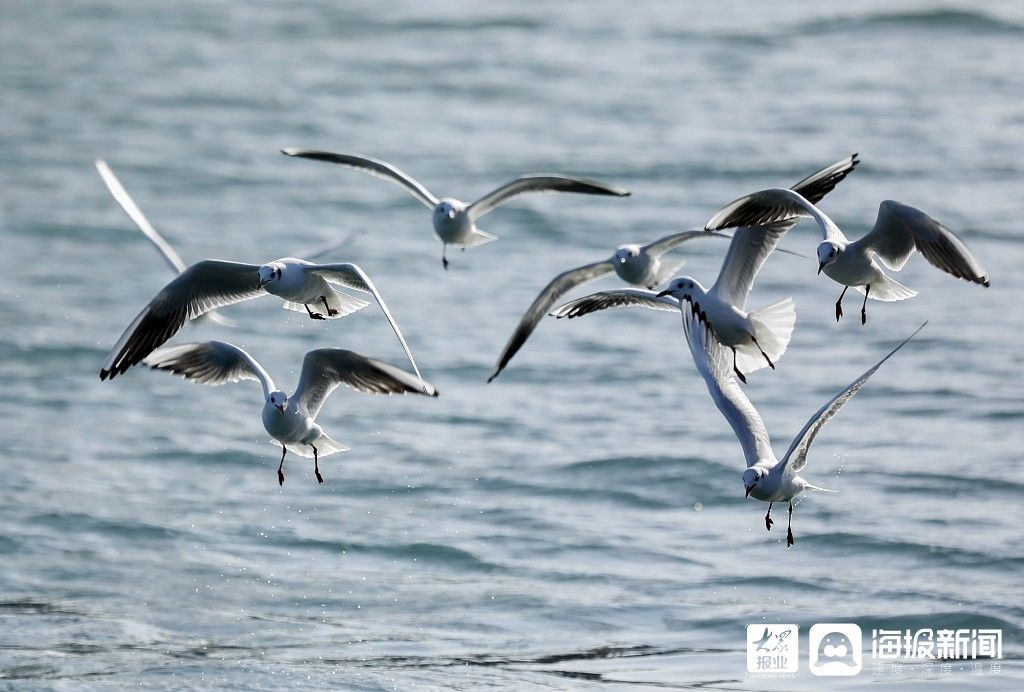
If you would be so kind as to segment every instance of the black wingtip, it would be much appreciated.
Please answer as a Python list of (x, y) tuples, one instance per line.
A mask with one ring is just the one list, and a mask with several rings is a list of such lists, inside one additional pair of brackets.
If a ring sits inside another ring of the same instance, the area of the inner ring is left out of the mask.
[(112, 378), (113, 376), (110, 371), (109, 371), (105, 369), (101, 369), (100, 373), (100, 377), (101, 381), (105, 381), (108, 377)]

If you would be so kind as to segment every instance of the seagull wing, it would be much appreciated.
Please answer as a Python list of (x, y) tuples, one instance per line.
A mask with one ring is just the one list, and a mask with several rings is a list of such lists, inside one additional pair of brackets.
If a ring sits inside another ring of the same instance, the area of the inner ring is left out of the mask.
[(877, 219), (871, 231), (859, 240), (851, 244), (875, 252), (885, 265), (893, 270), (900, 270), (916, 248), (932, 265), (956, 277), (988, 286), (989, 282), (987, 273), (962, 240), (949, 229), (921, 210), (887, 199), (880, 204)]
[(795, 220), (786, 220), (753, 227), (740, 227), (735, 231), (717, 280), (710, 290), (739, 309), (745, 310), (746, 301), (756, 276), (767, 258), (776, 247), (784, 234), (795, 224)]
[(258, 266), (218, 260), (204, 260), (188, 268), (163, 288), (138, 315), (124, 332), (107, 357), (100, 374), (101, 379), (113, 378), (139, 362), (181, 329), (186, 322), (217, 308), (254, 298), (265, 293), (259, 285)]
[(859, 164), (858, 154), (854, 153), (814, 173), (790, 187), (812, 203), (817, 204)]
[(879, 367), (922, 330), (928, 322), (924, 322), (915, 332), (905, 339), (872, 367), (864, 373), (815, 413), (795, 438), (783, 459), (782, 464), (790, 464), (794, 472), (799, 472), (806, 464), (806, 457), (808, 450), (816, 435), (825, 424), (834, 417), (839, 410), (858, 392)]
[(282, 153), (288, 156), (305, 158), (329, 162), (347, 166), (358, 169), (371, 175), (388, 180), (405, 188), (429, 208), (433, 209), (439, 201), (435, 196), (420, 183), (400, 169), (382, 160), (351, 154), (341, 154), (317, 150), (293, 148), (282, 149)]
[(703, 230), (688, 230), (667, 235), (649, 244), (645, 248), (649, 254), (657, 258), (685, 242), (692, 239), (702, 237), (717, 237), (729, 240), (730, 236), (720, 233)]
[(656, 292), (639, 289), (626, 288), (600, 291), (564, 304), (556, 308), (549, 314), (557, 318), (575, 318), (606, 309), (621, 307), (642, 307), (661, 311), (678, 312), (680, 308), (678, 301), (668, 296), (658, 296)]
[(845, 244), (849, 241), (832, 220), (813, 204), (797, 192), (782, 188), (771, 188), (749, 194), (730, 203), (717, 212), (705, 225), (706, 230), (718, 230), (734, 227), (767, 225), (782, 221), (794, 221), (808, 217), (812, 218), (818, 223), (822, 233), (823, 240), (831, 240)]
[(696, 366), (705, 381), (712, 399), (732, 428), (741, 444), (748, 468), (759, 461), (774, 462), (775, 457), (771, 447), (769, 434), (760, 415), (734, 378), (730, 350), (719, 343), (708, 324), (695, 314), (689, 301), (682, 301), (683, 322), (688, 344)]
[(417, 376), (421, 376), (409, 348), (395, 320), (381, 295), (367, 274), (357, 265), (349, 263), (339, 263), (341, 264), (314, 265), (307, 270), (319, 275), (328, 281), (342, 284), (351, 288), (371, 293), (377, 302), (402, 346)]
[(490, 192), (471, 204), (467, 209), (470, 219), (474, 221), (513, 196), (528, 192), (567, 192), (598, 195), (605, 195), (622, 197), (631, 195), (629, 191), (593, 180), (556, 175), (525, 176), (513, 180)]
[(335, 348), (323, 348), (307, 352), (293, 399), (307, 410), (310, 416), (316, 416), (324, 401), (339, 384), (345, 384), (359, 391), (378, 394), (394, 394), (415, 393), (435, 397), (439, 394), (434, 387), (417, 376), (387, 363), (365, 357), (351, 351)]
[(258, 362), (242, 349), (229, 343), (218, 341), (208, 341), (199, 343), (190, 343), (162, 348), (155, 351), (144, 359), (143, 363), (154, 369), (168, 371), (182, 376), (198, 383), (217, 386), (242, 380), (255, 380), (261, 383), (266, 398), (276, 388), (271, 378)]
[(179, 274), (186, 270), (186, 265), (180, 257), (163, 236), (159, 234), (133, 200), (104, 160), (96, 160), (95, 165), (100, 175), (114, 199), (139, 229), (155, 246), (174, 271)]
[(588, 282), (613, 271), (613, 266), (610, 260), (585, 265), (559, 274), (544, 288), (527, 309), (499, 357), (497, 365), (488, 379), (488, 383), (498, 376), (529, 337), (552, 304), (562, 295), (578, 285)]

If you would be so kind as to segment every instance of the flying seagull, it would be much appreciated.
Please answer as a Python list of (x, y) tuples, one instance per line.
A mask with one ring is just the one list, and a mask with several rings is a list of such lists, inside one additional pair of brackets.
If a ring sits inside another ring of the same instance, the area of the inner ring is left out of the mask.
[(728, 352), (713, 335), (712, 330), (696, 306), (683, 303), (683, 322), (688, 344), (698, 370), (706, 382), (710, 395), (740, 441), (747, 466), (742, 475), (746, 495), (770, 503), (765, 519), (766, 528), (770, 531), (773, 523), (770, 514), (773, 502), (789, 502), (789, 527), (787, 533), (787, 547), (794, 543), (791, 525), (793, 508), (792, 499), (804, 490), (828, 490), (811, 484), (798, 474), (805, 467), (808, 450), (818, 432), (860, 389), (882, 364), (920, 331), (926, 322), (879, 361), (855, 380), (814, 414), (793, 441), (780, 462), (771, 447), (769, 434), (761, 416), (734, 379)]
[(398, 168), (382, 160), (351, 154), (343, 154), (307, 149), (288, 148), (281, 151), (285, 155), (324, 161), (348, 166), (390, 181), (403, 187), (433, 212), (432, 221), (435, 232), (442, 242), (442, 265), (447, 270), (446, 246), (450, 244), (460, 248), (474, 247), (494, 240), (498, 237), (482, 231), (475, 225), (478, 219), (512, 197), (525, 192), (567, 192), (624, 197), (630, 195), (628, 191), (592, 180), (558, 175), (540, 175), (520, 177), (503, 185), (470, 204), (448, 197), (438, 198), (419, 182)]
[(817, 246), (818, 270), (845, 287), (835, 305), (837, 322), (843, 314), (841, 303), (847, 289), (853, 287), (864, 294), (861, 313), (862, 324), (866, 323), (866, 305), (868, 297), (882, 301), (896, 301), (914, 297), (917, 293), (888, 276), (876, 260), (892, 271), (900, 271), (915, 250), (919, 250), (929, 263), (951, 275), (988, 287), (990, 283), (987, 272), (962, 240), (949, 229), (921, 210), (892, 200), (881, 201), (873, 229), (858, 240), (851, 242), (828, 216), (819, 210), (812, 201), (792, 190), (767, 189), (739, 198), (719, 211), (706, 226), (708, 230), (776, 222), (781, 219), (814, 218), (822, 232), (822, 242)]
[[(307, 313), (311, 319), (319, 320), (344, 316), (364, 307), (368, 302), (336, 290), (333, 285), (338, 284), (372, 294), (392, 327), (417, 375), (419, 371), (403, 336), (389, 309), (368, 275), (358, 265), (347, 263), (321, 265), (294, 258), (283, 258), (261, 265), (246, 264), (219, 260), (203, 260), (188, 268), (163, 288), (138, 315), (124, 332), (108, 355), (100, 372), (101, 380), (113, 378), (139, 362), (179, 331), (186, 322), (217, 308), (269, 294), (284, 298), (284, 308)], [(318, 311), (322, 304), (327, 316)]]
[(340, 383), (359, 391), (377, 394), (397, 394), (414, 393), (434, 397), (438, 396), (436, 389), (421, 378), (392, 365), (340, 348), (323, 348), (307, 352), (295, 391), (291, 396), (278, 389), (265, 369), (243, 349), (226, 342), (208, 341), (162, 348), (148, 356), (144, 362), (154, 369), (169, 371), (203, 384), (216, 385), (243, 380), (256, 380), (261, 383), (265, 400), (262, 412), (262, 421), (266, 431), (282, 449), (278, 473), (279, 484), (284, 485), (284, 457), (289, 450), (305, 458), (314, 457), (314, 470), (318, 483), (324, 483), (318, 464), (319, 457), (349, 450), (345, 446), (330, 438), (315, 420), (323, 403)]
[[(150, 240), (175, 274), (182, 274), (188, 267), (167, 240), (158, 232), (128, 193), (107, 163), (103, 159), (95, 160), (95, 166), (113, 198), (146, 238)], [(312, 260), (318, 259), (351, 242), (359, 234), (351, 233), (338, 240), (312, 251), (300, 253), (302, 257)], [(234, 326), (234, 322), (220, 315), (215, 311), (210, 311), (197, 319), (204, 320), (208, 319), (224, 326)]]

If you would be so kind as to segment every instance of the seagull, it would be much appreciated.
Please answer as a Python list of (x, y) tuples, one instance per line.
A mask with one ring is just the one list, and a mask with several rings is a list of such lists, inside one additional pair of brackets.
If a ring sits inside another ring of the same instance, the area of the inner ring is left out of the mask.
[(733, 378), (727, 352), (714, 336), (711, 327), (696, 306), (683, 305), (683, 322), (688, 344), (698, 370), (704, 378), (711, 396), (739, 439), (748, 466), (742, 475), (746, 498), (750, 496), (770, 503), (764, 522), (769, 532), (773, 524), (770, 514), (773, 502), (789, 502), (789, 525), (787, 533), (787, 547), (794, 544), (792, 529), (793, 498), (805, 490), (831, 491), (811, 484), (798, 474), (804, 468), (809, 447), (820, 430), (861, 388), (880, 366), (922, 330), (926, 322), (879, 361), (855, 380), (814, 414), (793, 441), (782, 460), (778, 460), (771, 447), (769, 434), (761, 416)]
[[(128, 193), (107, 163), (100, 158), (94, 162), (98, 172), (116, 202), (144, 235), (150, 240), (167, 263), (176, 274), (182, 274), (188, 267), (167, 240), (158, 232)], [(320, 258), (349, 243), (360, 234), (350, 233), (341, 239), (312, 251), (300, 253), (302, 257), (312, 260)], [(221, 316), (215, 310), (198, 317), (199, 321), (208, 319), (223, 326), (234, 326), (234, 321)]]
[[(757, 312), (746, 313), (745, 304), (754, 280), (762, 265), (786, 232), (796, 224), (799, 219), (792, 218), (766, 225), (740, 227), (734, 234), (716, 283), (709, 290), (691, 277), (678, 277), (661, 293), (634, 289), (615, 289), (595, 293), (562, 305), (549, 314), (558, 318), (573, 318), (614, 307), (636, 306), (674, 312), (680, 310), (680, 301), (698, 302), (723, 344), (733, 348), (735, 372), (742, 382), (746, 382), (744, 372), (752, 372), (767, 365), (774, 369), (774, 363), (785, 352), (795, 321), (795, 311), (790, 299), (769, 306)], [(796, 183), (793, 187), (820, 201), (860, 163), (856, 153), (831, 164)]]
[[(320, 320), (344, 316), (367, 306), (368, 302), (333, 289), (332, 284), (339, 284), (372, 294), (389, 322), (417, 375), (419, 371), (397, 324), (383, 299), (367, 274), (357, 264), (315, 264), (298, 258), (283, 258), (259, 265), (208, 259), (194, 264), (165, 286), (133, 320), (108, 355), (100, 372), (100, 379), (113, 378), (139, 362), (179, 331), (186, 322), (217, 308), (269, 294), (283, 298), (285, 309), (308, 313), (311, 319)], [(323, 305), (327, 315), (311, 310), (310, 305)]]
[(934, 266), (954, 276), (988, 287), (990, 283), (987, 273), (963, 241), (949, 229), (924, 212), (911, 206), (890, 199), (881, 202), (873, 229), (857, 241), (850, 241), (829, 217), (818, 209), (813, 202), (793, 190), (767, 189), (739, 198), (722, 209), (705, 225), (708, 230), (718, 230), (736, 225), (753, 225), (785, 219), (813, 218), (819, 225), (823, 239), (817, 248), (819, 271), (845, 287), (835, 305), (837, 322), (843, 314), (841, 303), (847, 289), (853, 287), (864, 294), (861, 312), (861, 323), (866, 324), (866, 305), (868, 297), (882, 301), (898, 301), (917, 296), (916, 292), (889, 277), (876, 260), (892, 271), (900, 271), (916, 248)]
[(729, 239), (728, 235), (700, 230), (691, 230), (670, 234), (647, 245), (629, 244), (620, 246), (609, 259), (581, 266), (559, 274), (543, 289), (524, 314), (501, 354), (493, 372), (487, 381), (491, 382), (499, 375), (530, 336), (546, 312), (559, 297), (577, 286), (613, 272), (628, 283), (653, 289), (659, 286), (676, 272), (683, 265), (662, 265), (661, 256), (688, 240), (701, 237), (719, 237)]
[(377, 394), (396, 394), (413, 393), (434, 397), (438, 396), (437, 390), (421, 378), (389, 364), (341, 348), (322, 348), (306, 352), (296, 389), (291, 396), (278, 389), (269, 375), (259, 363), (243, 349), (226, 342), (208, 341), (162, 348), (149, 355), (143, 362), (154, 369), (169, 371), (201, 384), (216, 385), (243, 380), (258, 380), (262, 386), (265, 400), (262, 412), (262, 422), (266, 431), (283, 450), (278, 470), (279, 485), (284, 485), (284, 457), (289, 450), (305, 458), (314, 457), (314, 470), (318, 483), (324, 483), (318, 464), (319, 457), (350, 449), (327, 436), (315, 419), (323, 403), (340, 383), (359, 391)]
[(567, 192), (624, 197), (631, 195), (628, 191), (592, 180), (558, 175), (541, 175), (520, 177), (501, 186), (470, 204), (449, 197), (437, 198), (419, 182), (398, 168), (382, 160), (351, 154), (343, 154), (307, 149), (288, 148), (281, 151), (284, 155), (325, 161), (348, 166), (388, 180), (405, 188), (421, 202), (433, 211), (432, 221), (435, 232), (442, 242), (442, 266), (447, 269), (446, 247), (450, 244), (464, 249), (496, 240), (497, 236), (482, 231), (476, 225), (476, 220), (512, 197), (525, 192)]

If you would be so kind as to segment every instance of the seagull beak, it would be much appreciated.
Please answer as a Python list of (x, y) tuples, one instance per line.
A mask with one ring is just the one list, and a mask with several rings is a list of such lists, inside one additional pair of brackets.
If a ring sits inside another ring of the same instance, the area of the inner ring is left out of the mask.
[(745, 498), (749, 496), (752, 491), (754, 487), (754, 485), (749, 485), (751, 486), (745, 486)]
[(825, 262), (820, 262), (819, 264), (818, 275), (820, 275), (825, 265)]
[(275, 408), (282, 414), (283, 414), (285, 409), (284, 405), (275, 405)]
[(660, 292), (655, 296), (658, 297), (664, 297), (664, 296), (672, 294), (672, 289), (667, 289)]

